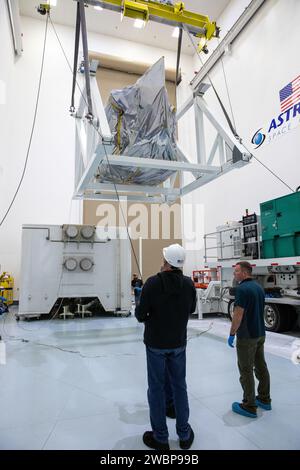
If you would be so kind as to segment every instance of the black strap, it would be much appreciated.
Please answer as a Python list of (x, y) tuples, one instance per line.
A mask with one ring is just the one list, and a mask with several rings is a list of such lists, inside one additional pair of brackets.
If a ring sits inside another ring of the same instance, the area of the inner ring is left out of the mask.
[(179, 33), (178, 41), (177, 54), (176, 74), (175, 83), (176, 88), (179, 84), (181, 80), (179, 73), (180, 60), (182, 43), (182, 28), (180, 28)]
[(75, 111), (74, 102), (77, 70), (78, 56), (79, 47), (80, 29), (82, 34), (82, 41), (84, 60), (84, 66), (85, 80), (87, 101), (88, 111), (88, 116), (91, 120), (93, 117), (92, 103), (91, 96), (90, 82), (89, 67), (88, 49), (87, 40), (87, 33), (85, 15), (85, 6), (82, 1), (78, 1), (77, 4), (76, 27), (75, 34), (75, 49), (74, 53), (73, 76), (71, 104), (70, 111), (73, 112)]
[(240, 138), (225, 108), (214, 86), (211, 80), (210, 79), (210, 83), (212, 87), (219, 102), (224, 114), (228, 124), (234, 136), (239, 140), (240, 140)]
[(88, 52), (87, 37), (87, 33), (85, 15), (85, 6), (83, 2), (79, 2), (80, 14), (80, 18), (82, 34), (82, 41), (84, 60), (84, 68), (85, 78), (86, 92), (88, 108), (88, 116), (91, 120), (93, 118), (93, 114), (91, 96), (90, 84), (89, 65)]
[(77, 70), (78, 56), (79, 46), (80, 26), (80, 17), (79, 2), (77, 2), (76, 26), (75, 35), (75, 49), (74, 53), (73, 74), (73, 80), (72, 87), (71, 104), (70, 111), (73, 112), (75, 111), (74, 101), (75, 95), (76, 78)]

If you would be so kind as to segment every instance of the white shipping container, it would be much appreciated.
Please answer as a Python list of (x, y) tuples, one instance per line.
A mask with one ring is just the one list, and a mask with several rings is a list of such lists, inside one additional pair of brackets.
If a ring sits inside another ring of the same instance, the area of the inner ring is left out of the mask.
[(130, 244), (125, 228), (109, 228), (109, 232), (105, 231), (103, 227), (97, 227), (85, 225), (23, 225), (22, 230), (22, 253), (20, 291), (19, 310), (18, 317), (29, 317), (38, 316), (49, 313), (58, 298), (98, 298), (105, 310), (110, 312), (129, 313), (131, 306), (131, 253)]

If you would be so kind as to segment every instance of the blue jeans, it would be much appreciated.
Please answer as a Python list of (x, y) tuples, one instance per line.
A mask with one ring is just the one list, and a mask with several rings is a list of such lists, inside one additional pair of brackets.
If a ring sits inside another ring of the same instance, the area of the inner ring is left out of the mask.
[(138, 305), (140, 301), (140, 299), (142, 288), (140, 287), (135, 287), (134, 290), (135, 304)]
[[(189, 410), (186, 381), (186, 348), (184, 347), (173, 349), (159, 349), (151, 348), (146, 346), (148, 381), (148, 399), (150, 411), (150, 420), (154, 438), (158, 441), (163, 442), (168, 442), (168, 430), (166, 422), (166, 404), (174, 403), (176, 414), (176, 430), (180, 440), (189, 440), (191, 427), (188, 422), (189, 416)], [(171, 387), (166, 382), (166, 377), (168, 373)]]
[(174, 396), (171, 383), (170, 373), (168, 369), (168, 367), (166, 367), (165, 370), (165, 393), (166, 409), (175, 406), (174, 401)]

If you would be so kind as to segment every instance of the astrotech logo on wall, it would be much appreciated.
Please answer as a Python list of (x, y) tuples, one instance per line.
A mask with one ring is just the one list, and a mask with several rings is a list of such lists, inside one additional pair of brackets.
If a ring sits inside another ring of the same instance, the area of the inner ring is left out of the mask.
[(265, 143), (268, 144), (272, 142), (282, 135), (285, 134), (296, 127), (300, 124), (300, 74), (294, 80), (290, 82), (283, 88), (279, 92), (279, 100), (281, 113), (276, 117), (272, 119), (268, 126), (259, 128), (254, 134), (251, 140), (256, 149), (260, 147)]

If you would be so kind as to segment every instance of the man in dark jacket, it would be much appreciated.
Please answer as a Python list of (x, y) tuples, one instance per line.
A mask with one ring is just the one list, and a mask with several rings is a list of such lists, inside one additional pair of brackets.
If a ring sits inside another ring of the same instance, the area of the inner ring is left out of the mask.
[(133, 274), (133, 278), (131, 282), (131, 286), (133, 290), (134, 294), (135, 302), (136, 306), (138, 304), (142, 288), (143, 284), (143, 283), (142, 279), (139, 279), (137, 275), (138, 274)]
[[(189, 416), (189, 409), (186, 382), (186, 356), (187, 324), (189, 315), (195, 311), (196, 305), (196, 291), (192, 280), (188, 277), (183, 275), (182, 270), (185, 259), (185, 251), (180, 245), (175, 244), (163, 249), (164, 261), (161, 272), (147, 280), (142, 290), (140, 301), (135, 313), (138, 321), (145, 322), (144, 341), (146, 346), (148, 381), (148, 398), (152, 431), (144, 432), (143, 441), (148, 447), (159, 450), (169, 450), (168, 435), (168, 430), (166, 422), (166, 403), (172, 398), (166, 395), (169, 389), (173, 395), (176, 417), (176, 428), (182, 450), (190, 448), (194, 439), (194, 433), (188, 422)], [(166, 384), (166, 376), (170, 380), (170, 384)]]
[(131, 286), (133, 290), (136, 286), (137, 287), (141, 288), (143, 286), (143, 282), (142, 279), (139, 279), (137, 274), (133, 274), (133, 279), (132, 277)]

